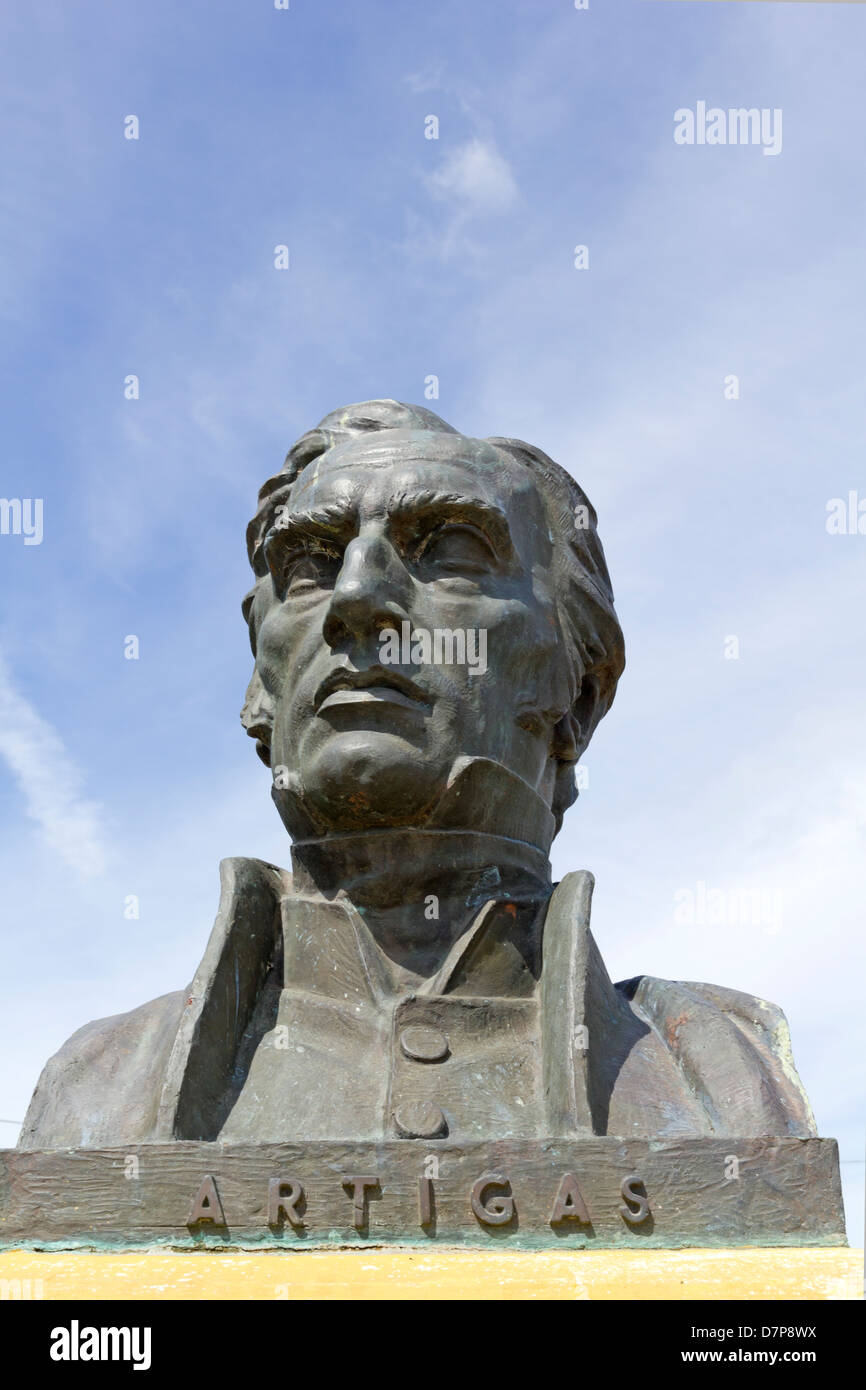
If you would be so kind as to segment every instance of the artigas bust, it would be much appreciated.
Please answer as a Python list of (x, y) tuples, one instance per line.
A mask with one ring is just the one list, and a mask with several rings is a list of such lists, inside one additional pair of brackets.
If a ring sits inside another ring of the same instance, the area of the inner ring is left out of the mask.
[(114, 1146), (185, 1139), (235, 1142), (552, 1139), (807, 1136), (815, 1133), (809, 1105), (791, 1061), (786, 1023), (773, 1004), (728, 989), (642, 977), (611, 983), (589, 930), (591, 875), (577, 871), (552, 886), (548, 851), (575, 794), (574, 767), (613, 698), (625, 656), (594, 510), (571, 477), (540, 450), (514, 439), (469, 439), (423, 408), (381, 399), (336, 410), (291, 448), (283, 469), (266, 483), (247, 536), (255, 583), (244, 604), (256, 664), (241, 719), (271, 771), (273, 798), (292, 840), (292, 874), (258, 860), (225, 861), (221, 908), (201, 965), (189, 988), (80, 1030), (47, 1065), (32, 1101), (20, 1145), (31, 1148)]

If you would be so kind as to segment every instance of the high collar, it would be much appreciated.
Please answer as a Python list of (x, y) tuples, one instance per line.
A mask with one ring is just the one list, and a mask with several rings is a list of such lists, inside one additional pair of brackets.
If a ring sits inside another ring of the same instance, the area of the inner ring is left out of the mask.
[(478, 907), (490, 898), (519, 899), (548, 897), (551, 887), (550, 864), (545, 854), (533, 845), (499, 835), (447, 829), (407, 829), (349, 833), (297, 842), (291, 848), (295, 891), (305, 895), (318, 894), (327, 899), (339, 893), (360, 909), (384, 909), (424, 902), (429, 896), (462, 900), (467, 908)]

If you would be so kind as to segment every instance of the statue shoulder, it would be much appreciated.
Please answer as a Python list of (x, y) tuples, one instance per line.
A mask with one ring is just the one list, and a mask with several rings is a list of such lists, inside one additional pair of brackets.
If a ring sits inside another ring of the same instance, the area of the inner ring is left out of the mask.
[(666, 980), (640, 975), (615, 987), (632, 1002), (632, 1007), (655, 1028), (707, 1110), (715, 1131), (744, 1136), (781, 1135), (811, 1136), (817, 1133), (811, 1107), (794, 1063), (788, 1024), (782, 1009), (769, 1001), (740, 991), (699, 982)]
[(34, 1092), (18, 1143), (19, 1148), (95, 1147), (147, 1141), (155, 1119), (165, 1067), (184, 1008), (186, 991), (177, 991), (159, 997), (131, 1011), (91, 1022), (76, 1031), (45, 1065)]

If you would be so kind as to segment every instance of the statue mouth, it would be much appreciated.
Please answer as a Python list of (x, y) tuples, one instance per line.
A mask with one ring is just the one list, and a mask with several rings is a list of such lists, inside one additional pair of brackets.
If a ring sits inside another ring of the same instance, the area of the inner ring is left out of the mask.
[(349, 706), (384, 704), (411, 709), (416, 712), (429, 711), (429, 700), (416, 684), (398, 672), (375, 666), (363, 671), (338, 670), (323, 680), (316, 693), (315, 712)]

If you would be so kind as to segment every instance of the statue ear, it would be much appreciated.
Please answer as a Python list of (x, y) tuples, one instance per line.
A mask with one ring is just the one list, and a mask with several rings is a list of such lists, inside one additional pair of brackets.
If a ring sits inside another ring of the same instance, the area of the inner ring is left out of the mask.
[(241, 721), (248, 735), (256, 740), (256, 751), (266, 766), (270, 767), (270, 747), (274, 716), (274, 706), (272, 698), (264, 688), (256, 667), (246, 692), (245, 702), (240, 715)]

